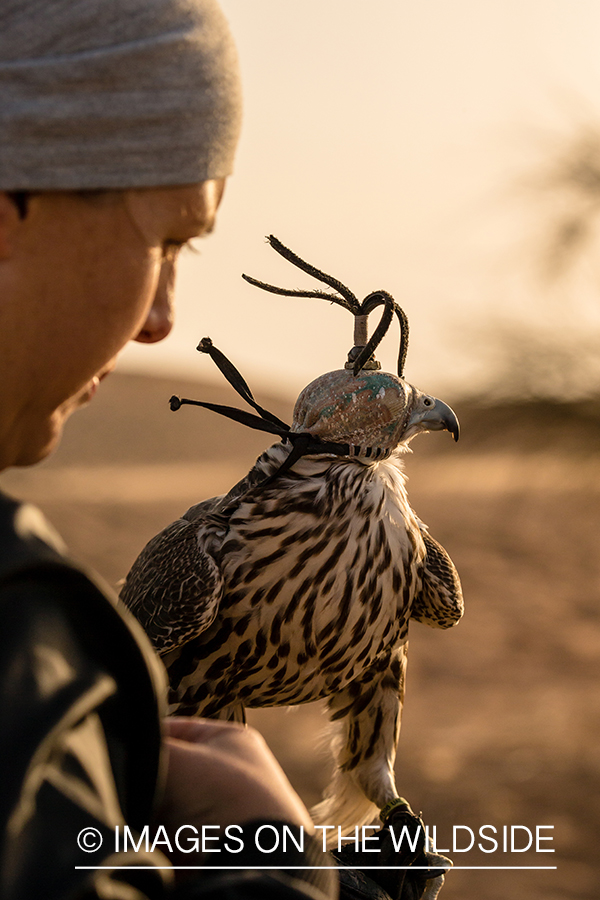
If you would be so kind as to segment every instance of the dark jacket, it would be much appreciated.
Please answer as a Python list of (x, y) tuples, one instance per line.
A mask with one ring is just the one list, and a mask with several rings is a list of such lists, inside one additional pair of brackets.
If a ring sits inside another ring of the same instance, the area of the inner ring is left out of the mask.
[[(211, 897), (238, 900), (254, 897), (326, 900), (336, 894), (336, 880), (328, 871), (259, 871), (252, 866), (265, 866), (265, 856), (254, 849), (252, 841), (229, 861), (243, 870), (199, 873), (185, 885), (175, 888), (167, 859), (159, 852), (115, 853), (115, 828), (126, 826), (137, 838), (151, 821), (160, 785), (161, 718), (165, 693), (163, 670), (146, 637), (96, 577), (68, 559), (59, 540), (35, 507), (18, 503), (0, 494), (0, 815), (0, 897), (4, 900), (53, 900), (175, 898)], [(269, 854), (269, 865), (307, 866), (323, 864), (323, 853), (311, 842), (305, 853), (286, 852), (285, 859)], [(88, 849), (102, 840), (101, 848), (88, 853), (78, 847), (78, 838)], [(125, 870), (126, 865), (145, 866), (140, 870)], [(219, 855), (219, 864), (227, 865), (227, 856)]]

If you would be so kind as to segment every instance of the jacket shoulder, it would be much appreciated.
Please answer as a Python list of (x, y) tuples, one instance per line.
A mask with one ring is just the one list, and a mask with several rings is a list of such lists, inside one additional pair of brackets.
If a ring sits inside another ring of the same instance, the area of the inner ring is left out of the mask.
[(0, 492), (0, 581), (43, 564), (68, 565), (65, 558), (66, 548), (61, 538), (48, 523), (39, 509), (31, 504), (20, 502)]

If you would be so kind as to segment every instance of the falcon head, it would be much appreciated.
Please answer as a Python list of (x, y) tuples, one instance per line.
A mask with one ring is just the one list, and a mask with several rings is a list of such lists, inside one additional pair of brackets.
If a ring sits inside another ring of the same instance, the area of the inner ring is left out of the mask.
[(295, 405), (292, 432), (309, 432), (325, 441), (351, 444), (391, 451), (407, 443), (419, 432), (446, 430), (451, 433), (457, 442), (459, 435), (459, 422), (453, 410), (444, 402), (422, 392), (398, 376), (375, 370), (363, 370), (356, 376), (348, 368), (327, 373), (310, 383), (301, 393)]
[[(381, 450), (388, 454), (400, 446), (405, 446), (420, 431), (448, 430), (458, 441), (459, 423), (453, 410), (445, 403), (420, 391), (404, 380), (403, 374), (408, 344), (409, 326), (406, 314), (386, 290), (373, 291), (360, 302), (350, 289), (337, 279), (323, 272), (299, 257), (271, 234), (267, 239), (273, 249), (291, 263), (331, 288), (333, 292), (318, 290), (291, 290), (268, 284), (244, 274), (242, 278), (255, 286), (278, 295), (304, 297), (320, 297), (343, 307), (354, 316), (354, 343), (344, 369), (327, 373), (309, 384), (302, 392), (296, 402), (292, 432), (310, 434), (328, 443), (349, 444), (371, 456), (371, 450)], [(400, 325), (400, 341), (397, 376), (382, 372), (380, 364), (374, 359), (374, 352), (387, 332), (395, 315)], [(368, 338), (367, 321), (370, 314), (381, 305), (384, 310), (372, 337)]]

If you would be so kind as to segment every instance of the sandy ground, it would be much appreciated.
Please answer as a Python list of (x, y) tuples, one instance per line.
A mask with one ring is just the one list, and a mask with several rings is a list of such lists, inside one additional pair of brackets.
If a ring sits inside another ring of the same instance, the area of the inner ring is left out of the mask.
[[(597, 849), (600, 837), (600, 693), (597, 686), (600, 654), (600, 455), (600, 403), (569, 406), (535, 405), (485, 409), (456, 404), (464, 434), (456, 447), (446, 435), (427, 435), (416, 440), (406, 464), (412, 505), (453, 557), (462, 578), (467, 610), (464, 620), (451, 632), (438, 632), (416, 624), (412, 627), (407, 698), (397, 764), (399, 790), (437, 831), (438, 847), (452, 849), (453, 826), (494, 826), (501, 836), (503, 826), (549, 826), (554, 853), (505, 853), (461, 852), (469, 832), (458, 831), (458, 852), (450, 852), (456, 866), (443, 891), (444, 900), (592, 900), (600, 895)], [(226, 489), (245, 473), (268, 439), (198, 410), (167, 411), (167, 399), (174, 392), (219, 402), (233, 402), (216, 388), (128, 376), (115, 376), (102, 387), (92, 406), (73, 419), (58, 454), (37, 468), (6, 473), (3, 489), (38, 503), (65, 537), (75, 555), (93, 565), (111, 584), (123, 577), (145, 541), (194, 502)], [(307, 803), (317, 800), (330, 764), (320, 736), (325, 722), (321, 708), (312, 706), (289, 710), (259, 710), (251, 713)], [(273, 411), (290, 420), (291, 403), (272, 402)], [(511, 869), (507, 866), (557, 866), (552, 870)]]

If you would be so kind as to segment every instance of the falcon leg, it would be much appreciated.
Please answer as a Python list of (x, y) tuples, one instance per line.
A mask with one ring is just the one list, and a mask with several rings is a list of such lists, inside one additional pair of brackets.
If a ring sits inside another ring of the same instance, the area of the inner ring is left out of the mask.
[(403, 700), (406, 665), (406, 645), (371, 667), (342, 691), (330, 698), (329, 705), (332, 722), (339, 721), (342, 727), (332, 742), (337, 764), (333, 779), (325, 792), (325, 799), (310, 811), (316, 824), (340, 826), (353, 832), (354, 827), (368, 824), (377, 818), (382, 807), (398, 796), (395, 783), (394, 768)]
[(221, 709), (215, 717), (219, 719), (246, 725), (247, 724), (245, 710), (243, 704), (239, 703), (237, 704), (232, 704)]

